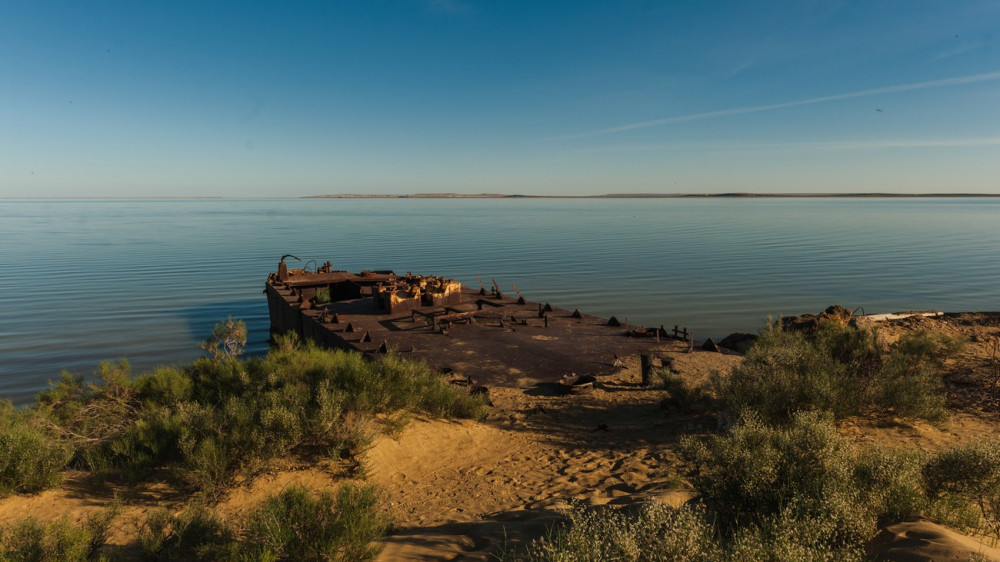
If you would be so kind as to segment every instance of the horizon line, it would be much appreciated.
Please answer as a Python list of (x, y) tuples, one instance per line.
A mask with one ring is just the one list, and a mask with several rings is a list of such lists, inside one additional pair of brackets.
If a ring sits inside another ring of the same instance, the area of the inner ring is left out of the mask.
[(451, 192), (429, 193), (384, 193), (362, 194), (352, 193), (276, 196), (71, 196), (0, 197), (0, 201), (74, 201), (175, 200), (179, 201), (186, 200), (291, 199), (550, 199), (681, 198), (949, 198), (999, 198), (1000, 193), (978, 193), (972, 192), (950, 193), (937, 192), (923, 193), (901, 192), (771, 192), (729, 192), (679, 193), (645, 192), (590, 194), (547, 194), (459, 193)]

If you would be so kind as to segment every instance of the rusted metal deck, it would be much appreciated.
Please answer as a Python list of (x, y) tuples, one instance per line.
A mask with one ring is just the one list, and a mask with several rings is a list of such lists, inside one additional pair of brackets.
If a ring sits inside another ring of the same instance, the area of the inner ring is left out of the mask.
[(325, 347), (353, 350), (372, 356), (392, 352), (409, 359), (421, 360), (440, 370), (472, 377), (480, 384), (512, 386), (555, 381), (569, 373), (581, 375), (607, 375), (621, 369), (616, 359), (654, 352), (669, 339), (685, 339), (687, 332), (669, 334), (662, 327), (649, 329), (563, 309), (502, 293), (495, 281), (490, 289), (472, 289), (452, 280), (434, 276), (396, 275), (389, 271), (351, 273), (333, 270), (328, 261), (316, 271), (288, 269), (283, 260), (277, 272), (270, 275), (266, 286), (272, 333), (294, 332)]

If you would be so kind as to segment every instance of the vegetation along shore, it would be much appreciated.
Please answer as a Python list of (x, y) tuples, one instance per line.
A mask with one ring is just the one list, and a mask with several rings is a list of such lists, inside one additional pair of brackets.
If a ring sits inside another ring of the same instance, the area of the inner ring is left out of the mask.
[(241, 358), (247, 332), (239, 320), (226, 319), (203, 343), (207, 356), (188, 365), (133, 374), (125, 361), (104, 363), (91, 378), (65, 372), (27, 408), (0, 407), (0, 560), (725, 560), (1000, 559), (1000, 445), (994, 440), (1000, 423), (1000, 313), (967, 313), (861, 321), (832, 311), (804, 321), (775, 321), (728, 349), (667, 339), (656, 349), (657, 365), (644, 383), (638, 356), (621, 357), (618, 371), (598, 377), (592, 388), (568, 390), (555, 382), (482, 388), (469, 383), (466, 373), (442, 373), (390, 353), (373, 361), (351, 352), (323, 350), (289, 336), (279, 337), (265, 358)]

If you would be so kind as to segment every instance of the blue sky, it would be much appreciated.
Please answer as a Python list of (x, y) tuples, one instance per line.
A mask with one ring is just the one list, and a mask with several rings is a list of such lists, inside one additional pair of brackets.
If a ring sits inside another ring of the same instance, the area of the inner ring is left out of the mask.
[(4, 2), (0, 24), (0, 197), (127, 196), (293, 196), (329, 193), (491, 192), (537, 194), (776, 192), (1000, 192), (1000, 1), (976, 1), (564, 2), (445, 1), (373, 2)]

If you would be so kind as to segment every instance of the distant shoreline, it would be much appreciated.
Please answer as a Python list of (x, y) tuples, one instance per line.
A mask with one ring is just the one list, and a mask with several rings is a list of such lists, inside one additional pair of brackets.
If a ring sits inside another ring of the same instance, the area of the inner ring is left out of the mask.
[(28, 197), (10, 197), (0, 196), (0, 201), (145, 201), (168, 200), (180, 201), (189, 200), (268, 199), (676, 199), (721, 198), (737, 199), (746, 198), (838, 198), (842, 199), (863, 198), (1000, 198), (1000, 193), (894, 193), (872, 192), (850, 193), (768, 193), (729, 192), (725, 193), (686, 194), (634, 193), (587, 195), (546, 195), (485, 193), (475, 194), (451, 193), (377, 194), (328, 194), (297, 196), (124, 196), (117, 197), (109, 196)]
[(730, 193), (691, 194), (624, 193), (620, 194), (582, 195), (539, 195), (483, 193), (479, 194), (444, 193), (388, 194), (335, 194), (302, 196), (303, 199), (511, 199), (515, 198), (536, 199), (610, 199), (633, 198), (959, 198), (1000, 197), (1000, 194), (993, 193), (987, 194), (965, 193), (933, 193), (927, 194), (905, 193), (883, 193), (879, 192), (861, 193), (781, 193), (770, 194), (766, 193), (732, 192)]

